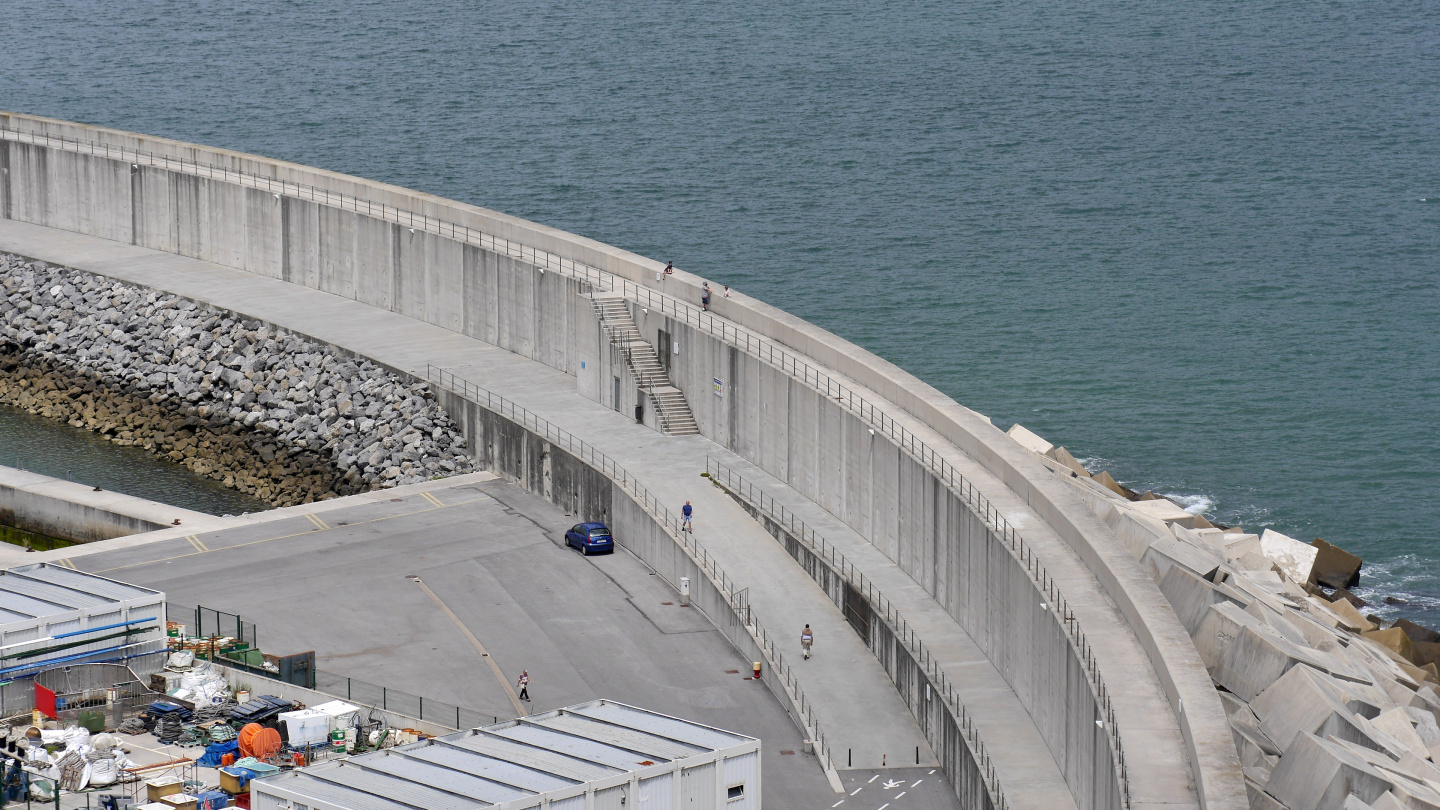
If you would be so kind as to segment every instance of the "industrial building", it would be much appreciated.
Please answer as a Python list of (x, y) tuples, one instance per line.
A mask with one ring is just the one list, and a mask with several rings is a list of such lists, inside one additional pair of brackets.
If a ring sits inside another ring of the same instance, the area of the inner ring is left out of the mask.
[(0, 677), (8, 680), (33, 676), (36, 672), (60, 665), (107, 662), (125, 663), (140, 671), (148, 668), (137, 664), (153, 658), (155, 670), (161, 665), (165, 648), (165, 594), (57, 565), (44, 563), (0, 570)]
[(760, 740), (606, 700), (598, 700), (545, 713), (262, 778), (251, 783), (252, 807), (259, 810), (450, 810), (541, 808), (576, 810), (754, 810), (760, 809)]

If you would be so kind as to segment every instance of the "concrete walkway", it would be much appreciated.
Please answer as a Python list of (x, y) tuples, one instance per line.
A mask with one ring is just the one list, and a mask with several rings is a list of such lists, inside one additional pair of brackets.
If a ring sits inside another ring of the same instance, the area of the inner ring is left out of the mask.
[[(881, 667), (824, 593), (744, 510), (701, 476), (708, 456), (723, 452), (702, 436), (666, 437), (577, 394), (573, 377), (489, 344), (391, 312), (315, 290), (184, 257), (39, 226), (0, 220), (0, 250), (72, 267), (214, 304), (361, 354), (389, 366), (423, 377), (428, 364), (439, 365), (525, 407), (553, 424), (578, 435), (620, 463), (677, 511), (687, 498), (696, 506), (696, 535), (734, 581), (749, 589), (752, 611), (774, 638), (794, 638), (793, 659), (799, 659), (799, 633), (805, 622), (813, 625), (819, 640), (815, 658), (793, 664), (808, 699), (813, 702), (836, 765), (864, 768), (915, 763), (917, 748), (922, 766), (936, 764), (924, 737)], [(740, 458), (725, 454), (726, 463), (740, 463)]]

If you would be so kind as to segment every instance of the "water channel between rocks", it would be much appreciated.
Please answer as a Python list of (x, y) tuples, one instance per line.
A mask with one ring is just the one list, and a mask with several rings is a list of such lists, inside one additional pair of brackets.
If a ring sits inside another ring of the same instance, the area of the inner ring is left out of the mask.
[(139, 447), (116, 445), (93, 433), (5, 405), (0, 405), (0, 465), (20, 468), (53, 477), (101, 487), (105, 489), (213, 515), (236, 514), (265, 511), (274, 507), (264, 501), (226, 487), (218, 481), (195, 474), (182, 465), (160, 459)]

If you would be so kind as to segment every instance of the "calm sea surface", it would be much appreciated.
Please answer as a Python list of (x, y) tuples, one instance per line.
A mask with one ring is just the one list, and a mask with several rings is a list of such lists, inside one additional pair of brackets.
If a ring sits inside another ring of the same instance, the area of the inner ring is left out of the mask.
[(20, 2), (0, 17), (0, 107), (229, 147), (398, 183), (558, 226), (697, 271), (806, 317), (900, 364), (1005, 428), (1017, 420), (1134, 486), (1180, 496), (1219, 520), (1337, 542), (1366, 557), (1370, 592), (1408, 602), (1386, 610), (1440, 621), (1440, 117), (1440, 4), (1395, 2), (1035, 3), (874, 2), (778, 3), (331, 2)]

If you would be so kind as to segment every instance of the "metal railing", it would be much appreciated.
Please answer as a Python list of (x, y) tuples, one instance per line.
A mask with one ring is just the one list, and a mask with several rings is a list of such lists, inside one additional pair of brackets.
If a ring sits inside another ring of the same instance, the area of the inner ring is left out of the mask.
[(311, 186), (156, 153), (0, 126), (0, 139), (37, 145), (131, 163), (133, 167), (150, 166), (266, 191), (275, 195), (311, 201), (339, 209), (361, 213), (373, 218), (470, 244), (529, 263), (539, 268), (587, 280), (598, 287), (611, 289), (612, 275), (586, 264), (474, 228), (363, 198)]
[(878, 588), (837, 549), (809, 527), (787, 508), (714, 459), (707, 456), (707, 471), (716, 483), (737, 496), (780, 526), (837, 574), (851, 588), (858, 592), (890, 628), (895, 638), (902, 643), (927, 674), (963, 732), (962, 736), (981, 772), (996, 810), (1006, 810), (1008, 805), (993, 762), (978, 731), (952, 683), (922, 640), (911, 628), (902, 614)]
[(653, 374), (641, 370), (635, 359), (633, 351), (629, 344), (617, 338), (616, 329), (605, 316), (600, 306), (600, 299), (592, 297), (592, 306), (602, 327), (609, 338), (610, 345), (620, 350), (624, 358), (627, 367), (639, 387), (652, 393), (651, 400), (655, 408), (657, 416), (664, 430), (668, 431), (671, 427), (673, 415), (660, 399), (654, 395), (654, 389), (662, 385), (669, 386), (671, 382), (667, 375), (656, 378)]
[(717, 589), (731, 612), (732, 618), (747, 629), (791, 696), (797, 712), (825, 767), (831, 769), (833, 762), (827, 740), (815, 714), (813, 705), (804, 693), (793, 670), (785, 661), (779, 647), (749, 609), (748, 589), (739, 588), (691, 533), (683, 530), (680, 519), (624, 468), (594, 447), (523, 408), (444, 369), (427, 365), (427, 379), (442, 389), (458, 395), (521, 426), (570, 454), (600, 472), (620, 487), (661, 526), (676, 544), (680, 546)]
[(1003, 538), (1005, 546), (1026, 568), (1037, 589), (1058, 609), (1067, 636), (1072, 640), (1102, 715), (1125, 805), (1131, 804), (1127, 767), (1111, 699), (1100, 673), (1096, 657), (1058, 587), (1021, 537), (985, 497), (937, 451), (851, 387), (809, 363), (771, 339), (764, 338), (676, 298), (586, 264), (471, 227), (346, 194), (180, 158), (77, 139), (0, 127), (0, 139), (93, 155), (213, 179), (327, 205), (473, 245), (530, 263), (544, 272), (548, 270), (584, 280), (597, 289), (619, 292), (626, 298), (665, 314), (738, 348), (816, 389), (880, 432), (937, 476)]
[(805, 361), (779, 345), (670, 296), (622, 279), (618, 291), (645, 307), (652, 308), (738, 348), (801, 381), (862, 420), (927, 469), (976, 514), (997, 537), (1010, 554), (1024, 567), (1033, 585), (1049, 605), (1073, 647), (1097, 705), (1113, 755), (1115, 772), (1125, 808), (1130, 806), (1130, 791), (1123, 745), (1115, 719), (1114, 706), (1099, 669), (1098, 659), (1057, 584), (1017, 531), (983, 495), (933, 447), (852, 388)]

